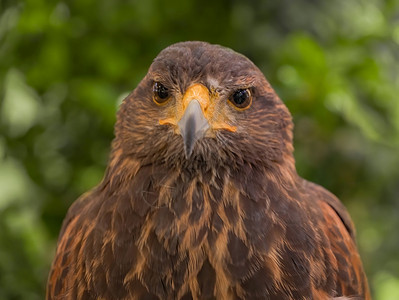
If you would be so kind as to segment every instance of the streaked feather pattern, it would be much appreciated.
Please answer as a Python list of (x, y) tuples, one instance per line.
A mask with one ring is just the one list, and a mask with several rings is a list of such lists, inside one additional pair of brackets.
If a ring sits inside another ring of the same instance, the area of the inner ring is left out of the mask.
[[(329, 299), (348, 296), (370, 299), (367, 283), (356, 247), (353, 224), (346, 210), (337, 198), (321, 187), (304, 180), (297, 175), (293, 157), (291, 116), (258, 69), (246, 58), (228, 49), (199, 42), (187, 42), (173, 45), (165, 50), (156, 58), (147, 75), (135, 90), (125, 100), (119, 112), (109, 165), (104, 178), (100, 185), (76, 201), (70, 209), (64, 221), (47, 287), (47, 299)], [(177, 98), (194, 82), (200, 82), (217, 92), (219, 101), (225, 102), (231, 90), (238, 86), (249, 85), (254, 88), (253, 107), (239, 114), (229, 107), (221, 109), (237, 127), (237, 132), (216, 132), (214, 136), (198, 141), (190, 158), (184, 156), (182, 138), (171, 129), (157, 123), (166, 114), (151, 101), (151, 87), (154, 79), (169, 83)]]

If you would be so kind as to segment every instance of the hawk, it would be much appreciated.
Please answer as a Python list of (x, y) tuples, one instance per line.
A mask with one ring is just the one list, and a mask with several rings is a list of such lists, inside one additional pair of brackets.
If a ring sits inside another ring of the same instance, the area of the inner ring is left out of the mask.
[(63, 223), (47, 286), (47, 299), (325, 299), (370, 299), (367, 281), (356, 246), (354, 228), (348, 212), (337, 198), (325, 189), (303, 179), (297, 174), (293, 154), (293, 127), (291, 115), (261, 72), (248, 58), (227, 48), (202, 42), (181, 42), (164, 49), (154, 60), (147, 74), (137, 87), (123, 102), (118, 113), (112, 150), (104, 178), (96, 188), (80, 197), (70, 208)]

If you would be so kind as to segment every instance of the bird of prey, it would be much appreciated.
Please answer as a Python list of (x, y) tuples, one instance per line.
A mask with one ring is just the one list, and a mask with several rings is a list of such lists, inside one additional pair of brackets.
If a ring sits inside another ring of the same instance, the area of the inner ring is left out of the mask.
[(291, 115), (261, 72), (248, 58), (227, 48), (202, 42), (182, 42), (167, 47), (155, 58), (146, 75), (136, 88), (123, 102), (118, 113), (112, 150), (104, 178), (96, 188), (80, 197), (70, 208), (63, 223), (47, 287), (47, 299), (296, 299), (370, 299), (367, 281), (356, 246), (354, 228), (348, 212), (337, 198), (325, 189), (303, 179), (297, 174), (293, 154), (293, 127)]

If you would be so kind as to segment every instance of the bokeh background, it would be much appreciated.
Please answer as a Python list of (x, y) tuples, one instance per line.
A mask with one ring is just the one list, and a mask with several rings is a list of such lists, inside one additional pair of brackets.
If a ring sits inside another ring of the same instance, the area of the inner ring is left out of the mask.
[(259, 66), (293, 114), (295, 125), (295, 155), (299, 174), (326, 187), (338, 196), (348, 208), (356, 225), (358, 243), (374, 298), (380, 300), (399, 300), (399, 4), (398, 0), (271, 1), (139, 0), (122, 1), (110, 0), (48, 1), (41, 0), (8, 1), (0, 0), (0, 299), (44, 299), (45, 284), (58, 233), (67, 209), (75, 199), (100, 181), (107, 163), (116, 112), (121, 101), (138, 83), (159, 51), (175, 42), (187, 40), (202, 40), (230, 47), (246, 55)]

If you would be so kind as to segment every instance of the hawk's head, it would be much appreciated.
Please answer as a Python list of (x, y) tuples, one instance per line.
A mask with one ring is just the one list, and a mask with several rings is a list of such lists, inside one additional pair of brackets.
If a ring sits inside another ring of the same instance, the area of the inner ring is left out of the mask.
[(253, 164), (262, 163), (280, 162), (292, 156), (292, 126), (291, 117), (287, 109), (278, 97), (259, 69), (246, 57), (227, 48), (202, 42), (181, 42), (173, 45), (165, 49), (156, 57), (147, 74), (138, 86), (124, 101), (119, 112), (114, 147), (120, 149), (122, 153), (145, 161), (187, 165), (206, 160), (212, 164), (224, 163), (240, 165), (245, 162)]

